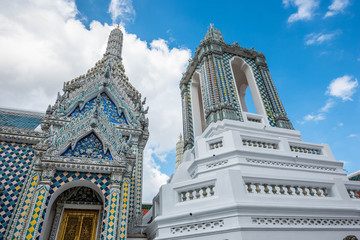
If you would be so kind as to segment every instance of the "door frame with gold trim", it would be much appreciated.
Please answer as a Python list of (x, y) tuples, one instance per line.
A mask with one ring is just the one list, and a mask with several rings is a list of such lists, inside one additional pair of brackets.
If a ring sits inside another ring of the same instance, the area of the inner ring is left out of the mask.
[(97, 212), (97, 222), (95, 234), (95, 239), (97, 239), (99, 238), (99, 234), (101, 231), (102, 225), (103, 211), (103, 207), (100, 205), (85, 205), (69, 204), (65, 204), (63, 207), (61, 214), (60, 221), (59, 225), (58, 226), (55, 239), (58, 239), (60, 234), (63, 220), (65, 213), (65, 211), (70, 211), (87, 212), (85, 211), (92, 212)]

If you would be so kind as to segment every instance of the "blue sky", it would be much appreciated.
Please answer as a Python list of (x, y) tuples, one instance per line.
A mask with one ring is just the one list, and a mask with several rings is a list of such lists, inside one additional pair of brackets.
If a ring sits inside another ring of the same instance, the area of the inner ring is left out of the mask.
[[(161, 38), (167, 40), (170, 47), (189, 48), (193, 53), (195, 48), (203, 38), (210, 23), (214, 23), (216, 28), (221, 30), (226, 42), (231, 43), (238, 41), (240, 45), (248, 48), (252, 47), (264, 53), (267, 59), (271, 74), (287, 112), (295, 128), (301, 131), (304, 142), (329, 143), (337, 160), (344, 161), (346, 170), (350, 173), (360, 169), (360, 128), (359, 124), (360, 114), (360, 96), (358, 87), (354, 87), (353, 94), (347, 99), (332, 95), (328, 92), (328, 87), (333, 80), (345, 76), (350, 76), (350, 82), (357, 81), (360, 75), (360, 7), (359, 1), (249, 1), (174, 1), (165, 1), (136, 0), (126, 2), (133, 7), (134, 12), (131, 16), (127, 15), (123, 20), (120, 15), (116, 22), (124, 22), (127, 32), (134, 33), (140, 38), (149, 42), (154, 39)], [(76, 1), (79, 11), (88, 19), (83, 23), (88, 24), (93, 20), (99, 20), (112, 24), (111, 16), (107, 13), (108, 3), (92, 0), (94, 1)], [(167, 162), (161, 164), (161, 169), (168, 174), (172, 173), (174, 165), (173, 161), (174, 153), (166, 158)], [(299, 9), (304, 13), (296, 15)], [(95, 7), (102, 11), (95, 12)], [(321, 109), (328, 104), (328, 109)]]
[(301, 0), (267, 1), (208, 1), (112, 0), (61, 0), (40, 2), (20, 0), (3, 3), (0, 9), (0, 79), (2, 86), (0, 90), (0, 107), (9, 107), (45, 111), (48, 104), (53, 104), (64, 82), (83, 74), (99, 60), (104, 52), (108, 35), (115, 23), (120, 23), (125, 31), (124, 40), (123, 59), (127, 75), (136, 88), (148, 98), (150, 125), (150, 136), (145, 155), (144, 199), (149, 201), (163, 182), (173, 173), (175, 166), (175, 146), (178, 136), (182, 130), (180, 96), (178, 85), (188, 60), (204, 37), (210, 23), (220, 30), (227, 43), (237, 42), (246, 49), (252, 47), (265, 54), (272, 77), (287, 113), (295, 128), (301, 132), (304, 141), (329, 144), (337, 160), (344, 161), (347, 174), (360, 170), (360, 126), (360, 92), (359, 88), (360, 68), (360, 2), (353, 0)]

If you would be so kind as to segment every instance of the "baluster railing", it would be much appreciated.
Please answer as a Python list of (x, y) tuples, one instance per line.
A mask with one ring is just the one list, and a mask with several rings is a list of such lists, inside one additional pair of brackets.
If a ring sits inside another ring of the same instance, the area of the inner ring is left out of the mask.
[[(326, 187), (301, 186), (291, 185), (276, 184), (262, 183), (257, 182), (253, 183), (249, 182), (245, 182), (246, 190), (249, 193), (263, 194), (282, 195), (296, 196), (313, 197), (329, 197), (328, 191)], [(353, 190), (348, 190), (350, 198), (360, 198), (360, 193)]]
[(180, 197), (180, 201), (182, 202), (200, 199), (207, 198), (215, 195), (215, 189), (214, 191), (215, 186), (213, 185), (208, 185), (210, 186), (206, 186), (189, 190), (185, 191), (182, 191), (179, 193)]

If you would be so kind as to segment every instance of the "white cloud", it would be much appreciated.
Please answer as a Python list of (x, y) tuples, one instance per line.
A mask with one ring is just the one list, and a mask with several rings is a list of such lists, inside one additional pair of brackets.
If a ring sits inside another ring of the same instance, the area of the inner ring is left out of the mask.
[(326, 103), (319, 111), (322, 112), (328, 112), (330, 108), (331, 109), (334, 105), (335, 103), (333, 100), (329, 99), (328, 99)]
[[(343, 101), (352, 100), (351, 97), (355, 92), (358, 85), (358, 81), (351, 76), (345, 75), (342, 77), (340, 77), (333, 80), (327, 88), (326, 94), (335, 97), (341, 98)], [(335, 103), (334, 99), (330, 98), (326, 101), (326, 104), (315, 113), (307, 114), (301, 121), (297, 121), (301, 124), (305, 124), (307, 122), (316, 122), (327, 119), (326, 118), (326, 113), (333, 107)], [(343, 126), (343, 123), (339, 123), (338, 126)]]
[(324, 17), (325, 18), (333, 16), (338, 14), (344, 11), (344, 10), (349, 4), (350, 3), (349, 0), (333, 0), (332, 4), (328, 7), (329, 11), (327, 11)]
[(117, 20), (120, 19), (120, 22), (124, 23), (126, 21), (133, 20), (135, 17), (135, 11), (132, 4), (132, 0), (111, 0), (108, 11), (111, 15), (111, 16), (113, 23), (113, 24), (117, 23)]
[(143, 190), (143, 201), (151, 202), (153, 197), (158, 193), (160, 186), (164, 184), (168, 179), (170, 177), (160, 171), (160, 166), (156, 164), (152, 155), (155, 154), (154, 150), (149, 147), (145, 149), (144, 154), (144, 159), (146, 159), (146, 161), (144, 161)]
[[(57, 92), (61, 91), (63, 83), (83, 74), (100, 59), (105, 51), (108, 35), (112, 28), (93, 20), (88, 31), (76, 17), (77, 11), (74, 1), (61, 0), (53, 1), (45, 1), (41, 4), (36, 1), (22, 1), (9, 1), (4, 7), (0, 8), (0, 53), (0, 107), (19, 108), (44, 112), (49, 104), (54, 104)], [(165, 159), (166, 154), (175, 148), (177, 137), (182, 130), (180, 93), (178, 85), (191, 53), (188, 49), (169, 48), (167, 42), (161, 38), (148, 43), (139, 39), (136, 35), (124, 32), (123, 62), (130, 81), (141, 93), (143, 97), (147, 97), (147, 104), (150, 108), (148, 116), (149, 122), (150, 137), (144, 155), (144, 200), (150, 201), (153, 195), (168, 177), (162, 171), (152, 157), (154, 153), (161, 160)]]
[(329, 41), (335, 37), (335, 36), (341, 32), (337, 31), (335, 32), (326, 34), (322, 33), (312, 33), (305, 36), (305, 45), (319, 45), (327, 41)]
[(326, 113), (333, 107), (335, 103), (332, 99), (328, 99), (326, 103), (323, 107), (318, 110), (316, 114), (312, 113), (313, 114), (308, 114), (305, 116), (304, 116), (302, 121), (299, 121), (300, 124), (304, 124), (308, 122), (316, 122), (327, 119), (326, 118)]
[(354, 138), (352, 137), (357, 137), (357, 134), (351, 134), (347, 137)]
[(327, 89), (326, 95), (327, 94), (336, 97), (341, 98), (343, 101), (352, 100), (351, 97), (355, 92), (357, 87), (358, 87), (358, 81), (353, 76), (345, 75), (344, 76), (334, 79), (330, 84)]
[(285, 7), (290, 7), (288, 6), (292, 5), (298, 8), (298, 12), (291, 14), (289, 18), (288, 17), (288, 22), (290, 23), (302, 20), (311, 20), (313, 16), (315, 11), (318, 7), (319, 5), (319, 1), (317, 0), (283, 0), (283, 3)]
[(305, 116), (304, 117), (302, 122), (300, 123), (303, 124), (307, 122), (312, 121), (316, 122), (322, 120), (324, 120), (325, 119), (325, 115), (323, 113), (320, 113), (316, 114), (309, 114)]

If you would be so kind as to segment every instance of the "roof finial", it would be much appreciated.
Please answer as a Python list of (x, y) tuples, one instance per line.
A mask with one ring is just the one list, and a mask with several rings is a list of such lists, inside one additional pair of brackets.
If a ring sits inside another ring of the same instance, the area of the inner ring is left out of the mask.
[(210, 40), (210, 39), (223, 42), (224, 41), (223, 38), (222, 34), (219, 30), (215, 28), (213, 23), (210, 23), (208, 29), (207, 33), (206, 33), (204, 41), (205, 40)]
[(120, 28), (120, 26), (118, 23), (115, 27), (110, 33), (109, 37), (106, 51), (104, 55), (106, 56), (108, 55), (112, 55), (120, 58), (121, 59), (122, 46), (123, 40), (123, 34)]

